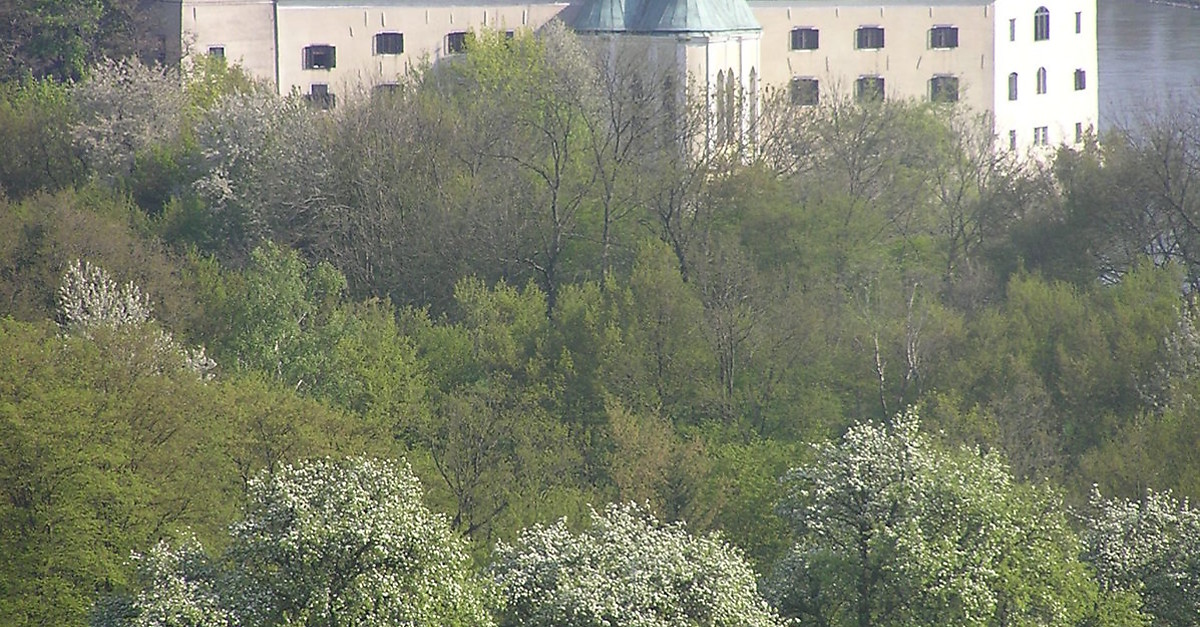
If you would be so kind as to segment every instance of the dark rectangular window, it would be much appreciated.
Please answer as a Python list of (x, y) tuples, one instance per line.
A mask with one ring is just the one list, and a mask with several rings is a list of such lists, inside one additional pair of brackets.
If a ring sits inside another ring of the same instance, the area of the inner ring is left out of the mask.
[(1075, 31), (1077, 35), (1082, 33), (1082, 12), (1075, 12)]
[(326, 45), (314, 45), (304, 48), (303, 65), (304, 69), (322, 69), (326, 70), (336, 68), (336, 51), (334, 46)]
[(468, 32), (451, 32), (446, 37), (446, 50), (448, 54), (456, 54), (466, 52)]
[(856, 29), (855, 46), (858, 49), (880, 49), (884, 47), (884, 31), (883, 27), (865, 26)]
[(1008, 100), (1013, 101), (1018, 100), (1018, 74), (1014, 72), (1009, 74), (1008, 79)]
[(817, 79), (811, 78), (796, 77), (792, 79), (790, 86), (790, 100), (791, 104), (801, 106), (816, 106), (819, 102), (819, 84)]
[(222, 59), (225, 58), (225, 50), (224, 46), (210, 46), (207, 52), (209, 56)]
[(929, 34), (930, 38), (929, 42), (930, 48), (937, 49), (949, 49), (958, 47), (958, 31), (957, 27), (949, 26), (936, 26), (931, 28)]
[(945, 103), (959, 101), (959, 79), (954, 76), (935, 76), (930, 81), (930, 97), (931, 101)]
[(858, 102), (880, 102), (884, 100), (885, 94), (885, 82), (883, 77), (875, 76), (865, 76), (857, 79), (855, 85), (855, 97)]
[(375, 34), (374, 40), (375, 54), (380, 55), (398, 55), (404, 53), (404, 38), (403, 33), (389, 32)]
[(814, 28), (796, 28), (791, 31), (791, 50), (815, 50), (819, 48), (819, 30)]
[(306, 100), (311, 104), (322, 109), (332, 109), (335, 105), (336, 99), (335, 95), (329, 92), (327, 84), (312, 84), (310, 87), (310, 93), (305, 96)]
[(1076, 69), (1074, 73), (1074, 84), (1075, 90), (1082, 90), (1086, 89), (1086, 72), (1082, 69)]
[(1075, 143), (1079, 143), (1083, 141), (1083, 125), (1080, 121), (1075, 124)]
[(378, 97), (391, 96), (399, 93), (400, 85), (396, 83), (379, 83), (381, 84), (374, 85), (372, 89), (372, 97)]
[(1009, 149), (1015, 151), (1017, 148), (1017, 130), (1009, 130)]

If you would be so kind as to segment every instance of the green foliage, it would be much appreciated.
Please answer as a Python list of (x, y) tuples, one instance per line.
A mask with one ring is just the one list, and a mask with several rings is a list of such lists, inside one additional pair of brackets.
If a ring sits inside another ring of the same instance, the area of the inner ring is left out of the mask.
[(79, 191), (66, 190), (50, 195), (37, 195), (18, 202), (0, 201), (0, 310), (0, 314), (31, 321), (55, 317), (60, 279), (69, 265), (81, 259), (103, 268), (121, 283), (132, 281), (150, 297), (156, 317), (167, 327), (185, 337), (191, 334), (192, 321), (197, 318), (195, 286), (181, 277), (190, 262), (170, 254), (152, 237), (144, 214), (122, 196), (90, 184)]
[(0, 195), (19, 200), (39, 191), (53, 192), (72, 186), (82, 178), (82, 164), (73, 145), (72, 129), (77, 113), (68, 85), (49, 79), (0, 83), (0, 191)]
[(969, 450), (942, 451), (921, 434), (915, 413), (898, 415), (890, 427), (862, 424), (852, 427), (839, 442), (817, 445), (814, 460), (787, 473), (789, 493), (779, 512), (792, 523), (798, 542), (773, 578), (772, 594), (783, 614), (834, 625), (960, 625), (1023, 624), (1074, 625), (1094, 614), (1100, 596), (1087, 568), (1077, 558), (1080, 543), (1067, 523), (1059, 495), (1049, 488), (1016, 484), (1000, 457)]
[[(705, 152), (708, 112), (651, 63), (648, 48), (587, 44), (557, 26), (535, 33), (477, 32), (460, 59), (417, 69), (393, 88), (319, 112), (294, 95), (280, 97), (214, 57), (198, 57), (176, 73), (129, 62), (105, 62), (74, 83), (28, 77), (0, 88), (0, 313), (6, 317), (0, 355), (1, 530), (0, 614), (19, 623), (77, 624), (96, 597), (119, 593), (97, 620), (211, 619), (233, 616), (214, 600), (228, 573), (190, 543), (157, 545), (136, 568), (124, 558), (187, 525), (215, 551), (232, 541), (223, 531), (261, 470), (272, 476), (311, 456), (405, 455), (480, 564), (496, 542), (559, 515), (586, 526), (587, 503), (636, 500), (663, 520), (721, 530), (763, 574), (784, 554), (775, 596), (790, 612), (825, 621), (921, 624), (1137, 624), (1138, 586), (1162, 583), (1144, 562), (1104, 589), (1075, 558), (1076, 541), (1063, 524), (1064, 503), (1082, 503), (1093, 481), (1122, 498), (1141, 498), (1147, 488), (1200, 496), (1195, 450), (1200, 342), (1185, 287), (1195, 285), (1194, 189), (1173, 184), (1194, 177), (1194, 116), (1181, 115), (1078, 151), (1062, 150), (1051, 168), (1033, 167), (994, 150), (989, 120), (960, 108), (894, 101), (863, 107), (834, 98), (802, 111), (768, 96), (757, 112), (756, 145)], [(34, 59), (33, 76), (71, 76), (105, 12), (129, 9), (127, 2), (20, 2), (0, 10), (16, 58)], [(770, 511), (797, 485), (776, 479), (796, 463), (832, 487), (821, 495), (830, 513), (874, 477), (867, 557), (844, 548), (857, 530), (794, 494), (790, 520)], [(859, 424), (919, 406), (936, 438)], [(187, 366), (201, 341), (220, 362), (206, 382)], [(878, 445), (878, 455), (851, 451), (849, 441)], [(850, 429), (842, 445), (807, 447)], [(75, 279), (64, 302), (59, 281), (69, 270)], [(895, 473), (884, 462), (913, 450)]]
[[(157, 332), (153, 328), (94, 333), (95, 339), (59, 337), (49, 325), (32, 325), (5, 320), (0, 335), (0, 383), (5, 401), (0, 404), (0, 430), (4, 449), (0, 469), (5, 496), (0, 505), (4, 564), (0, 569), (0, 614), (11, 618), (11, 624), (80, 624), (98, 592), (122, 588), (130, 579), (126, 559), (132, 549), (152, 544), (158, 534), (176, 525), (193, 524), (206, 533), (220, 527), (235, 495), (230, 468), (215, 446), (225, 428), (206, 407), (210, 392), (194, 374), (179, 365), (172, 369), (158, 358)], [(120, 355), (105, 347), (120, 347)]]
[[(1007, 450), (1020, 475), (1046, 476), (1072, 469), (1080, 455), (1099, 445), (1112, 432), (1118, 419), (1149, 408), (1141, 391), (1150, 381), (1144, 373), (1155, 373), (1163, 359), (1162, 345), (1175, 326), (1180, 304), (1178, 289), (1179, 273), (1142, 266), (1118, 284), (1081, 289), (1062, 283), (1051, 283), (1032, 277), (1011, 280), (1003, 313), (980, 317), (973, 339), (977, 347), (978, 365), (960, 370), (977, 378), (961, 388), (989, 394)], [(1016, 457), (1021, 449), (1039, 458)]]
[[(456, 306), (452, 314), (457, 323), (446, 320), (435, 323), (423, 312), (409, 312), (406, 324), (416, 343), (420, 360), (427, 370), (431, 387), (429, 419), (416, 426), (416, 436), (430, 454), (431, 495), (452, 513), (452, 525), (476, 539), (490, 541), (500, 534), (541, 520), (547, 511), (559, 514), (576, 511), (572, 494), (579, 490), (581, 436), (569, 427), (575, 417), (554, 412), (562, 399), (562, 375), (551, 370), (546, 348), (551, 334), (544, 293), (531, 284), (522, 291), (502, 284), (490, 289), (478, 280), (462, 280), (456, 287)], [(564, 499), (546, 498), (555, 492)]]
[(1, 34), (11, 52), (4, 55), (5, 63), (0, 69), (0, 78), (10, 80), (32, 75), (39, 78), (49, 76), (60, 80), (77, 79), (83, 76), (91, 62), (105, 56), (102, 48), (92, 48), (107, 34), (102, 27), (102, 21), (110, 4), (101, 0), (90, 0), (82, 2), (33, 0), (24, 0), (7, 4), (0, 16), (0, 23), (5, 27)]

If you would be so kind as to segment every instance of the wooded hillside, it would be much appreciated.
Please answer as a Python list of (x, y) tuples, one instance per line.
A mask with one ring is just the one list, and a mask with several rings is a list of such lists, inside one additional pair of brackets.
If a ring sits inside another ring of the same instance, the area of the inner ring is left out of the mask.
[(767, 94), (749, 135), (709, 145), (705, 109), (668, 98), (634, 53), (593, 51), (565, 30), (539, 35), (477, 34), (462, 59), (417, 71), (397, 88), (343, 96), (327, 111), (295, 94), (281, 97), (213, 58), (178, 71), (103, 60), (73, 82), (27, 77), (0, 86), (0, 624), (24, 625), (233, 624), (769, 625), (795, 619), (805, 625), (1196, 625), (1200, 620), (1200, 520), (1187, 499), (1200, 496), (1200, 339), (1193, 296), (1200, 277), (1200, 112), (1175, 110), (1042, 162), (995, 150), (987, 118), (944, 104), (896, 102), (791, 107), (786, 94)]

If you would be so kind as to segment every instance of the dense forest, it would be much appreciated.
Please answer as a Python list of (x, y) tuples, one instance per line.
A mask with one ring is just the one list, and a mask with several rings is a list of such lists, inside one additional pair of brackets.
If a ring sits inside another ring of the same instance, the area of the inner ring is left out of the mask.
[[(944, 103), (838, 101), (794, 108), (785, 93), (767, 93), (742, 131), (644, 65), (644, 50), (589, 44), (554, 26), (537, 36), (477, 33), (461, 58), (412, 71), (400, 84), (320, 101), (276, 93), (215, 58), (171, 68), (78, 55), (7, 75), (0, 94), (0, 617), (5, 625), (1137, 625), (1200, 625), (1200, 458), (1200, 333), (1194, 296), (1200, 275), (1200, 110), (1164, 109), (1141, 123), (1039, 161), (995, 150), (988, 117)], [(744, 102), (715, 109), (733, 118)]]

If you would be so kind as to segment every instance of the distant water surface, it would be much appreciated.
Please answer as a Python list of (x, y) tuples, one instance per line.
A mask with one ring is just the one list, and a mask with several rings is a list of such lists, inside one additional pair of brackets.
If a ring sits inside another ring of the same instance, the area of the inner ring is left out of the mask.
[(1200, 108), (1200, 10), (1191, 8), (1152, 3), (1145, 0), (1098, 0), (1099, 105), (1101, 130), (1136, 120), (1145, 109), (1181, 99), (1191, 106)]

